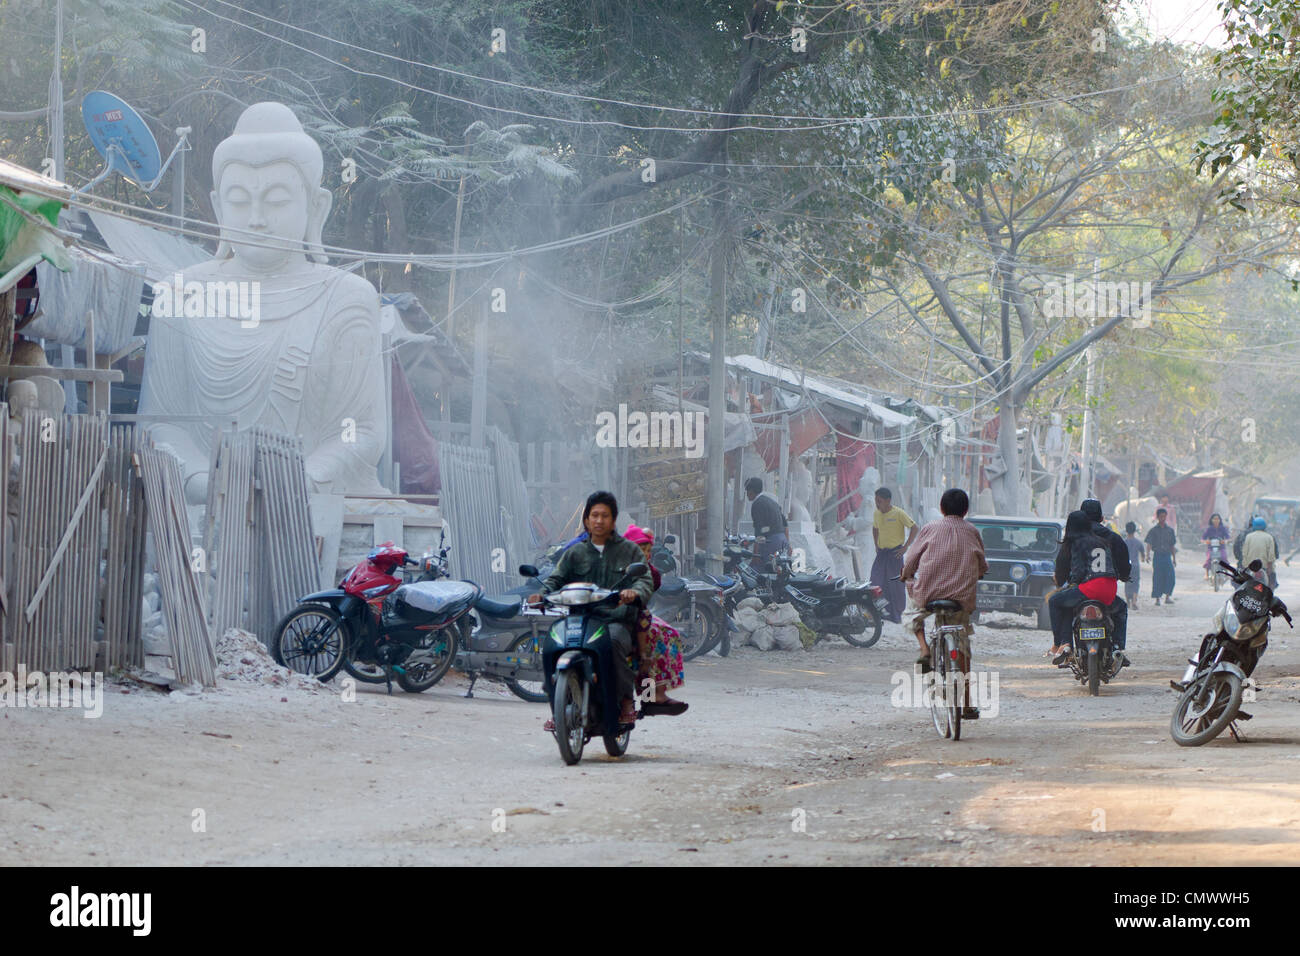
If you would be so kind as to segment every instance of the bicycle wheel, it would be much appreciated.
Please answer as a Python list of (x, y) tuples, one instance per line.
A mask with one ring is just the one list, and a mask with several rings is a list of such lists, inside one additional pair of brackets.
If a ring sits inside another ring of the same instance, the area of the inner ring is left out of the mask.
[(929, 695), (929, 703), (933, 724), (940, 737), (947, 738), (952, 734), (949, 720), (949, 712), (945, 697), (947, 689), (946, 680), (946, 658), (936, 637), (931, 643), (931, 665), (930, 680), (926, 691)]
[(946, 675), (946, 684), (945, 695), (947, 703), (947, 710), (951, 732), (951, 738), (955, 741), (960, 738), (961, 718), (964, 700), (964, 675), (957, 666), (955, 662), (950, 662), (950, 668)]

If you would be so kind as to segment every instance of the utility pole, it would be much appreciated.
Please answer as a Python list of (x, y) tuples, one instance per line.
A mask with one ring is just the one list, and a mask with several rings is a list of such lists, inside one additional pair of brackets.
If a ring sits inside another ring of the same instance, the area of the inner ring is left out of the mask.
[[(63, 37), (64, 7), (63, 0), (57, 0), (54, 49), (54, 64), (49, 87), (49, 131), (54, 178), (64, 182), (65, 174), (63, 91), (61, 79), (61, 68)], [(76, 383), (69, 380), (63, 383), (65, 395), (65, 411), (70, 414), (77, 413)], [(71, 346), (63, 345), (60, 349), (60, 362), (66, 369), (74, 366), (75, 351)], [(93, 343), (87, 343), (88, 358), (93, 352)]]
[[(709, 565), (712, 573), (721, 574), (724, 531), (725, 486), (724, 439), (725, 422), (727, 305), (726, 282), (727, 238), (726, 225), (727, 193), (724, 187), (713, 201), (713, 223), (714, 237), (711, 258), (710, 299), (712, 332), (711, 336), (706, 498)], [(725, 177), (725, 162), (719, 168)]]

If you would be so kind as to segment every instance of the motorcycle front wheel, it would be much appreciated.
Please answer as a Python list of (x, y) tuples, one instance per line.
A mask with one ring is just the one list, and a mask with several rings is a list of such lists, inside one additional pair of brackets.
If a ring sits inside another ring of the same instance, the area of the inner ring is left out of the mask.
[(630, 741), (631, 730), (629, 729), (619, 734), (607, 734), (603, 735), (603, 741), (607, 754), (613, 757), (621, 757), (625, 755)]
[(537, 673), (535, 679), (506, 678), (506, 684), (515, 695), (526, 701), (536, 703), (546, 703), (548, 698), (544, 688), (541, 640), (530, 633), (521, 636), (512, 641), (508, 650), (520, 659), (520, 674), (526, 670)]
[(854, 646), (866, 648), (874, 646), (881, 637), (883, 625), (883, 618), (879, 609), (873, 603), (849, 605), (845, 607), (845, 615), (853, 613), (851, 609), (857, 609), (856, 613), (864, 622), (865, 626), (863, 630), (852, 633), (846, 633), (842, 635), (847, 642)]
[(576, 765), (581, 759), (585, 742), (585, 714), (581, 713), (582, 705), (582, 682), (576, 673), (566, 672), (556, 678), (553, 710), (554, 732), (562, 758), (567, 765)]
[(416, 658), (414, 654), (403, 663), (397, 675), (397, 683), (405, 692), (420, 693), (434, 686), (449, 670), (457, 650), (457, 631), (455, 627), (445, 627), (437, 631), (430, 632), (417, 648), (420, 657)]
[(1171, 718), (1170, 731), (1174, 742), (1181, 746), (1199, 746), (1218, 736), (1236, 716), (1240, 707), (1243, 689), (1240, 679), (1230, 672), (1213, 672), (1206, 677), (1196, 681), (1181, 695)]
[(338, 611), (328, 605), (318, 604), (303, 604), (288, 613), (277, 626), (270, 644), (272, 656), (278, 664), (323, 682), (329, 681), (338, 671), (351, 647), (351, 636), (348, 626)]

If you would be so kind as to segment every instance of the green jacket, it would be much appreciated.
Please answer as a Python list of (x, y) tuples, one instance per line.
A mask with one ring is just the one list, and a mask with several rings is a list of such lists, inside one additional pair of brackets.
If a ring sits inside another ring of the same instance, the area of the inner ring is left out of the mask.
[[(631, 563), (644, 562), (644, 555), (638, 546), (614, 532), (607, 538), (603, 551), (598, 551), (589, 540), (578, 542), (563, 553), (555, 569), (542, 583), (542, 593), (549, 593), (571, 583), (589, 582), (599, 587), (611, 589), (619, 585)], [(652, 578), (647, 567), (646, 572), (625, 587), (635, 591), (641, 599), (643, 606), (647, 606), (653, 593)], [(636, 613), (632, 607), (625, 606), (612, 610), (611, 617), (615, 619), (629, 619)]]

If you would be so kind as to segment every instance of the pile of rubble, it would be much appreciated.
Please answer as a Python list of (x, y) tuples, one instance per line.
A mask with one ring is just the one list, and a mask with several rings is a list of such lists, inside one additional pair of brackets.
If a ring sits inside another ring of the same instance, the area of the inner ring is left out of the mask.
[(327, 687), (315, 679), (295, 672), (277, 664), (269, 652), (253, 634), (231, 627), (216, 641), (217, 669), (217, 678), (251, 684), (255, 684), (317, 693), (326, 691)]

